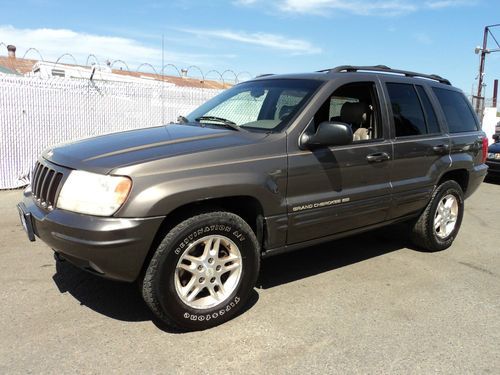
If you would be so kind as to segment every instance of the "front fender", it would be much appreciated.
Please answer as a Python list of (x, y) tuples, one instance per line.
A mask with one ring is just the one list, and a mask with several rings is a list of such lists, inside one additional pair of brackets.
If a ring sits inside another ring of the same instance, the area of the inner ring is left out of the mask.
[[(261, 204), (266, 216), (286, 212), (286, 203), (284, 199), (284, 194), (281, 190), (275, 176), (240, 172), (189, 177), (163, 180), (152, 184), (134, 192), (126, 204), (116, 215), (122, 217), (144, 217), (165, 215), (182, 206), (194, 202), (225, 197), (242, 196), (248, 196), (257, 199)], [(140, 181), (135, 185), (141, 185)]]

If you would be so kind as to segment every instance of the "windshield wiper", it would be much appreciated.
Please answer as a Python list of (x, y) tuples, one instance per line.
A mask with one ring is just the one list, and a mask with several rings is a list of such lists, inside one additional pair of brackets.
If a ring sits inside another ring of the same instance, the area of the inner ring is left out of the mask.
[(198, 122), (205, 121), (211, 121), (215, 122), (214, 125), (222, 125), (226, 127), (228, 127), (234, 130), (240, 131), (241, 130), (239, 126), (235, 123), (229, 120), (220, 117), (214, 116), (202, 116), (197, 118), (194, 120)]

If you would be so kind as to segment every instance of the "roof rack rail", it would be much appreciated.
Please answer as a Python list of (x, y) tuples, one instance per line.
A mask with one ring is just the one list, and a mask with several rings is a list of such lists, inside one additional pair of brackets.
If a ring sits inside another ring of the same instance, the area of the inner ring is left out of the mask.
[(264, 74), (261, 74), (256, 76), (255, 78), (259, 78), (269, 76), (276, 75), (273, 73), (268, 73)]
[(333, 68), (321, 70), (319, 72), (335, 73), (342, 72), (348, 72), (367, 71), (389, 73), (399, 74), (404, 75), (408, 77), (419, 77), (434, 80), (447, 85), (451, 85), (450, 81), (438, 75), (432, 74), (431, 75), (418, 73), (410, 71), (400, 70), (396, 69), (392, 69), (387, 66), (383, 65), (369, 66), (356, 66), (344, 65)]

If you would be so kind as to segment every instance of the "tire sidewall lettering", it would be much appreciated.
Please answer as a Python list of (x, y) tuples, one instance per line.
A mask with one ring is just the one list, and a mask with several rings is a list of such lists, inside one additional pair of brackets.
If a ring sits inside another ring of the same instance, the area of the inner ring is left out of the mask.
[[(174, 252), (176, 255), (180, 255), (182, 251), (184, 251), (189, 245), (191, 243), (199, 237), (205, 234), (214, 232), (215, 231), (219, 231), (229, 233), (232, 231), (232, 227), (228, 225), (220, 224), (216, 224), (209, 226), (205, 226), (194, 231), (184, 237), (179, 243)], [(241, 243), (247, 238), (237, 230), (232, 233)]]
[(240, 298), (237, 296), (229, 302), (225, 307), (221, 307), (218, 311), (212, 313), (194, 314), (186, 311), (183, 315), (185, 319), (193, 321), (201, 321), (221, 318), (224, 314), (228, 313), (234, 308), (235, 308), (240, 301)]

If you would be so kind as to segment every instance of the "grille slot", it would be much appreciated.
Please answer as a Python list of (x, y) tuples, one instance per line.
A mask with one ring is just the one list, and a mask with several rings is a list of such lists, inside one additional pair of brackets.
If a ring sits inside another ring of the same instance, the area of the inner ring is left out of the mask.
[(42, 207), (51, 210), (53, 209), (63, 174), (39, 162), (37, 162), (33, 171), (32, 184), (32, 192), (35, 199)]

